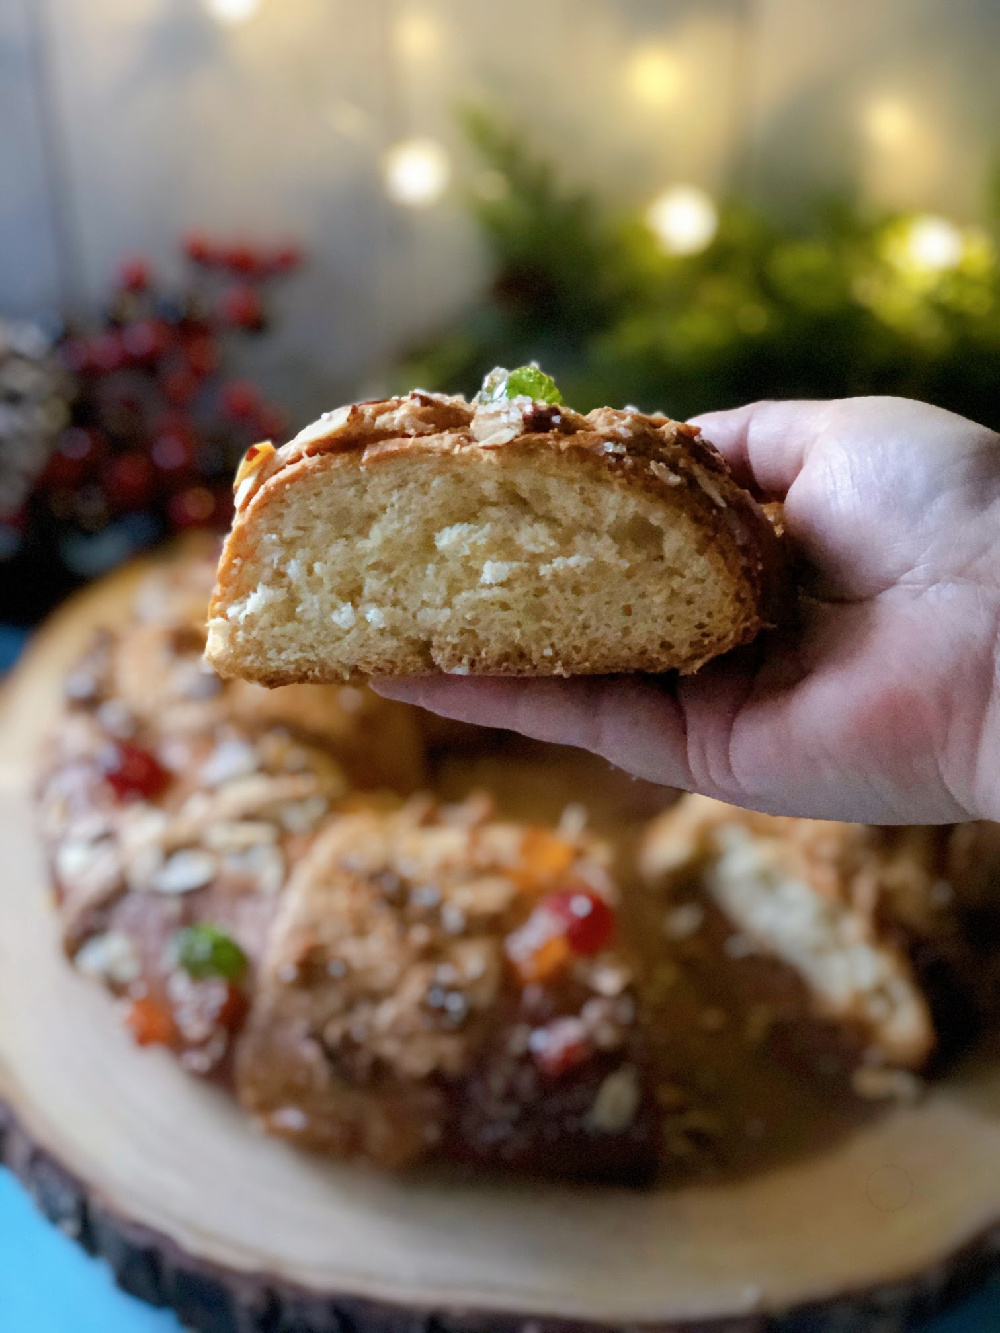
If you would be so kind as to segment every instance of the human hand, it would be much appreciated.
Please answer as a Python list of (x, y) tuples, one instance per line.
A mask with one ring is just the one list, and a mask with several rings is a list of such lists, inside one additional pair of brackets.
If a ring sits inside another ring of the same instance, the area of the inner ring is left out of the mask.
[(795, 627), (765, 634), (752, 646), (717, 660), (692, 677), (597, 677), (529, 679), (431, 677), (373, 682), (379, 692), (464, 721), (516, 730), (535, 738), (587, 748), (640, 777), (770, 813), (875, 823), (934, 823), (1000, 816), (1000, 435), (948, 412), (901, 398), (860, 398), (823, 402), (765, 402), (696, 419), (742, 481), (765, 499), (784, 500), (785, 530), (808, 564), (807, 586)]

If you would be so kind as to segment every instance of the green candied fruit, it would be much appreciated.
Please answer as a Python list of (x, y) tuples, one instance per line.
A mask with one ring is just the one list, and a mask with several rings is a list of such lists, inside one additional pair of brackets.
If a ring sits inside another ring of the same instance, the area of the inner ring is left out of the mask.
[(562, 404), (562, 396), (553, 378), (543, 372), (535, 362), (529, 365), (519, 367), (509, 372), (506, 384), (506, 396), (510, 398), (523, 395), (548, 404)]
[(176, 954), (179, 964), (193, 979), (202, 980), (219, 977), (235, 982), (239, 981), (246, 972), (248, 960), (240, 946), (226, 934), (213, 925), (200, 923), (188, 927), (179, 932), (176, 941)]
[(553, 405), (562, 403), (562, 396), (553, 379), (542, 371), (535, 362), (509, 371), (502, 367), (496, 367), (485, 377), (477, 401), (483, 403), (496, 402), (502, 399), (523, 396)]

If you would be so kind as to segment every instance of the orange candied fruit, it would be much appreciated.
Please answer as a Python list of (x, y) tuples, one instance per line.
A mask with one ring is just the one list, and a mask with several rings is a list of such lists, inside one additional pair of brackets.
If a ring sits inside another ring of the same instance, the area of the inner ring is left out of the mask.
[(521, 888), (536, 889), (566, 874), (576, 858), (577, 848), (570, 842), (545, 828), (529, 828), (523, 835), (520, 848), (521, 864), (513, 873)]
[(178, 1035), (172, 1012), (162, 1003), (147, 997), (132, 1000), (126, 1016), (126, 1022), (135, 1040), (140, 1046), (155, 1045), (172, 1045)]
[(275, 448), (269, 441), (250, 446), (244, 455), (239, 465), (234, 481), (234, 489), (238, 489), (241, 484), (260, 469), (275, 453)]

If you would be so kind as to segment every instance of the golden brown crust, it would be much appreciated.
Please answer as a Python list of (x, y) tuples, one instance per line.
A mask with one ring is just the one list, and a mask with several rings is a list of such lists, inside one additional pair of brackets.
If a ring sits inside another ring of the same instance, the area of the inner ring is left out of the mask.
[[(234, 603), (249, 592), (242, 575), (268, 528), (268, 505), (284, 491), (317, 474), (345, 467), (371, 469), (404, 460), (509, 461), (543, 465), (555, 456), (576, 474), (579, 470), (685, 509), (695, 519), (720, 579), (735, 590), (729, 635), (716, 635), (682, 662), (665, 662), (659, 653), (630, 649), (625, 661), (621, 644), (610, 644), (607, 655), (574, 665), (573, 674), (606, 674), (625, 670), (657, 673), (671, 666), (690, 673), (712, 658), (748, 642), (782, 618), (787, 592), (783, 553), (772, 525), (751, 496), (733, 478), (727, 464), (696, 427), (626, 409), (599, 408), (584, 416), (569, 409), (520, 399), (476, 408), (461, 399), (415, 392), (407, 397), (354, 405), (329, 414), (262, 462), (238, 487), (235, 519), (223, 551), (209, 616), (219, 626)], [(237, 660), (224, 642), (210, 636), (209, 657), (221, 675), (235, 674), (272, 687), (306, 679), (318, 683), (344, 679), (343, 670), (318, 662), (281, 671), (244, 652)], [(537, 660), (512, 657), (503, 644), (480, 650), (473, 661), (454, 668), (482, 674), (539, 675), (544, 669)], [(396, 656), (390, 664), (382, 657), (356, 663), (358, 674), (421, 674), (429, 669), (426, 655)]]

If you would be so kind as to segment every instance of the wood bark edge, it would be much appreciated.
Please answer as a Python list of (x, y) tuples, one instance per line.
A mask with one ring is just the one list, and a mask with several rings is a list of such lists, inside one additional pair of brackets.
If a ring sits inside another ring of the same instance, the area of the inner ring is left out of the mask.
[[(173, 1308), (184, 1327), (203, 1333), (613, 1333), (611, 1325), (474, 1308), (417, 1308), (339, 1293), (310, 1291), (266, 1273), (234, 1271), (186, 1252), (165, 1234), (115, 1213), (95, 1192), (34, 1141), (9, 1108), (0, 1101), (0, 1160), (23, 1184), (44, 1216), (93, 1256), (107, 1261), (119, 1288), (155, 1306)], [(730, 1318), (642, 1325), (642, 1333), (844, 1333), (862, 1328), (871, 1333), (903, 1333), (913, 1322), (942, 1310), (1000, 1267), (1000, 1222), (995, 1223), (944, 1261), (907, 1279), (775, 1315), (754, 1314)], [(619, 1333), (641, 1333), (634, 1325), (623, 1325)]]

